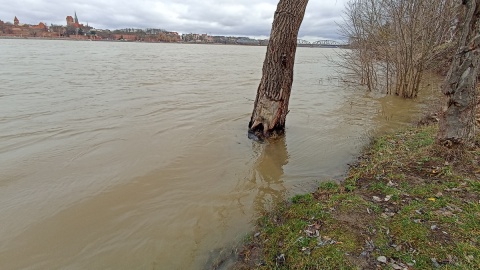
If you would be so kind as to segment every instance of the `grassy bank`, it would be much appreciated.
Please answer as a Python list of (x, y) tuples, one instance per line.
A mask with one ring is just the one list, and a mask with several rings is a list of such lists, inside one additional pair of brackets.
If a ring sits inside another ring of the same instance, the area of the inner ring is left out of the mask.
[(376, 139), (363, 154), (356, 165), (350, 168), (348, 176), (341, 185), (333, 182), (323, 182), (315, 193), (293, 197), (289, 202), (282, 203), (259, 220), (255, 230), (249, 237), (239, 255), (240, 260), (235, 269), (447, 269), (480, 269), (480, 148), (461, 151), (448, 150), (433, 143), (437, 127), (433, 126), (412, 128)]

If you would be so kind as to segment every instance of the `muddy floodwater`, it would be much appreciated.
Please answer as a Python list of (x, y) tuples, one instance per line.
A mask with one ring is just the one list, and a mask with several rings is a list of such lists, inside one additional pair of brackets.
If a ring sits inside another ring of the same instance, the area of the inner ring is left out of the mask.
[(247, 139), (247, 127), (261, 73), (266, 47), (238, 46), (30, 40), (0, 40), (0, 269), (203, 269), (222, 249), (240, 241), (252, 227), (252, 221), (274, 201), (312, 190), (321, 179), (338, 179), (372, 135), (409, 123), (423, 106), (422, 100), (403, 102), (394, 97), (373, 97), (359, 89), (344, 87), (330, 61), (338, 57), (336, 49), (298, 48), (286, 137), (270, 144), (259, 144)]

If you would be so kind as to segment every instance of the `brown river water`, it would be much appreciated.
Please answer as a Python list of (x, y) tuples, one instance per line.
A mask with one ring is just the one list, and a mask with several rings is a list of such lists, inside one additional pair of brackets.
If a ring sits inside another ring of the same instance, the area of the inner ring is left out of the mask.
[(325, 179), (339, 179), (371, 136), (409, 123), (425, 105), (422, 99), (406, 102), (393, 97), (376, 97), (342, 85), (330, 60), (338, 57), (336, 49), (298, 48), (286, 137), (273, 143), (259, 144), (247, 139), (247, 126), (260, 77), (266, 47), (31, 40), (0, 40), (0, 269), (203, 269), (224, 248), (239, 242), (253, 226), (252, 221), (275, 201), (300, 193), (312, 191), (318, 182)]

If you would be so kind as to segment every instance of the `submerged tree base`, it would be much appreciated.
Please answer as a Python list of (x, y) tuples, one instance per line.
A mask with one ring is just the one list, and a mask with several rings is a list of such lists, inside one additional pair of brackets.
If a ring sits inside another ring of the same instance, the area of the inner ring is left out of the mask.
[(260, 125), (253, 129), (249, 128), (248, 131), (248, 138), (258, 142), (263, 142), (268, 139), (276, 139), (285, 135), (285, 128), (278, 128), (271, 130), (269, 130), (265, 132), (263, 129), (263, 125)]

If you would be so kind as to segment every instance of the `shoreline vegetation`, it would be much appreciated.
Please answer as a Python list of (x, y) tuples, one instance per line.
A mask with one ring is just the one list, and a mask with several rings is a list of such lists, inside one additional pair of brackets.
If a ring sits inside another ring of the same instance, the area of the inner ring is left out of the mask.
[(453, 150), (434, 144), (438, 126), (436, 115), (430, 113), (415, 126), (375, 138), (363, 152), (356, 163), (349, 168), (347, 175), (340, 183), (332, 181), (322, 182), (315, 192), (296, 196), (275, 206), (257, 220), (254, 231), (247, 236), (243, 246), (236, 251), (237, 260), (232, 269), (477, 269), (480, 265), (480, 151), (480, 137), (477, 133), (475, 148)]
[[(107, 42), (116, 42), (139, 43), (151, 43), (156, 44), (154, 43), (169, 44), (182, 44), (205, 45), (223, 45), (246, 46), (261, 46), (266, 47), (266, 45), (260, 44), (241, 44), (237, 43), (233, 44), (229, 43), (225, 44), (226, 43), (207, 43), (185, 42), (181, 41), (177, 42), (150, 41), (142, 41), (136, 40), (138, 41), (125, 40), (105, 39), (99, 40), (89, 39), (85, 39), (66, 37), (36, 37), (6, 36), (0, 36), (0, 40), (3, 39), (11, 39), (15, 40), (20, 39), (43, 40), (54, 40), (77, 41), (84, 41)], [(329, 46), (324, 48), (330, 48)]]

